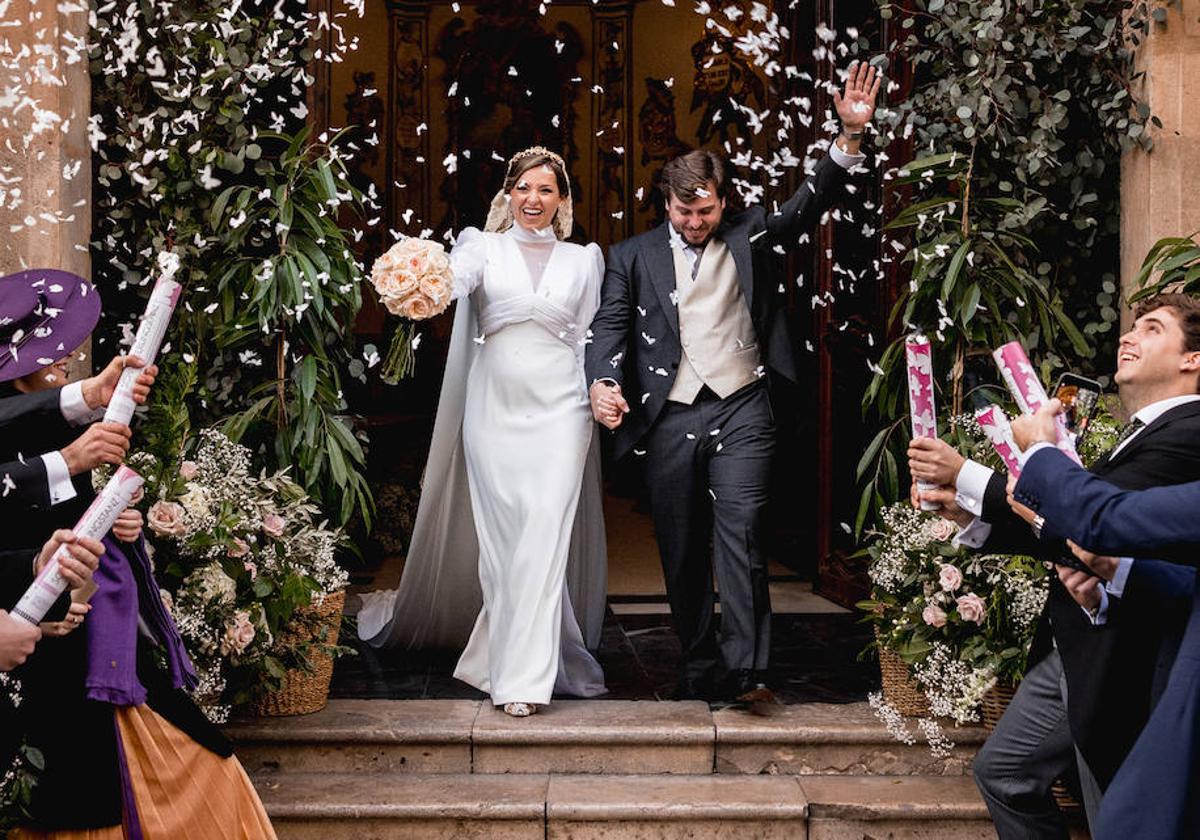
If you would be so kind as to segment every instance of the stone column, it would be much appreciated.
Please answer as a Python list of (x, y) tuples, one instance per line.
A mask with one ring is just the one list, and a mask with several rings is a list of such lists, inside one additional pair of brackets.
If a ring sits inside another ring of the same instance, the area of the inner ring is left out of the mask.
[[(0, 49), (0, 275), (31, 267), (50, 267), (69, 271), (90, 279), (91, 191), (91, 150), (88, 138), (90, 95), (89, 65), (85, 51), (88, 29), (87, 0), (12, 0), (5, 14), (6, 21), (18, 21), (19, 25), (3, 28), (4, 42)], [(72, 379), (88, 373), (91, 368), (90, 341), (84, 345), (82, 358), (72, 365)]]
[(54, 267), (90, 276), (88, 244), (91, 230), (91, 153), (87, 130), (90, 107), (90, 83), (87, 57), (82, 50), (88, 34), (86, 1), (12, 0), (5, 18), (22, 22), (18, 26), (3, 28), (6, 49), (0, 55), (0, 272), (7, 273), (26, 267)]
[(1150, 22), (1150, 32), (1138, 49), (1138, 69), (1146, 73), (1139, 94), (1162, 122), (1163, 128), (1153, 130), (1154, 147), (1149, 153), (1137, 149), (1123, 156), (1121, 171), (1121, 275), (1123, 287), (1128, 290), (1152, 244), (1162, 237), (1189, 235), (1200, 230), (1200, 121), (1200, 11), (1200, 0), (1182, 0), (1180, 7), (1168, 7), (1165, 23)]

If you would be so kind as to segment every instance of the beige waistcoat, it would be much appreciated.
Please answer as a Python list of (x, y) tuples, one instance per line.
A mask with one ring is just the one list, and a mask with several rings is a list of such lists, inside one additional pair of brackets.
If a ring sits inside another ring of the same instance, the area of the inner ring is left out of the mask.
[(757, 379), (760, 359), (749, 309), (743, 297), (734, 259), (724, 242), (712, 238), (703, 251), (695, 280), (693, 280), (688, 260), (678, 247), (672, 247), (675, 269), (679, 331), (683, 352), (676, 378), (667, 398), (672, 401), (691, 404), (705, 384), (722, 399)]

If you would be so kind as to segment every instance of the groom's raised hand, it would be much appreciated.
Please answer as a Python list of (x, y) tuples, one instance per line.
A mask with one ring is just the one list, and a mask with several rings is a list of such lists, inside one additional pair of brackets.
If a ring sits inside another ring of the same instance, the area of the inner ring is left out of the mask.
[(611, 430), (615, 429), (620, 426), (624, 416), (630, 409), (628, 404), (622, 395), (620, 385), (604, 381), (597, 381), (589, 388), (589, 395), (592, 412), (595, 420)]
[(873, 117), (876, 109), (876, 99), (883, 77), (881, 72), (867, 62), (856, 61), (850, 66), (844, 91), (834, 91), (834, 104), (843, 129), (839, 145), (848, 153), (858, 153), (863, 130)]

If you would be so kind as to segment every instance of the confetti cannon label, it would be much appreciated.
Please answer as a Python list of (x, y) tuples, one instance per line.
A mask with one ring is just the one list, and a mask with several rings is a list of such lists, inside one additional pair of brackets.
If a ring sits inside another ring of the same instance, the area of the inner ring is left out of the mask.
[[(1008, 388), (1023, 413), (1030, 414), (1035, 413), (1049, 399), (1021, 344), (1015, 341), (1006, 344), (994, 351), (993, 357)], [(1056, 435), (1056, 446), (1077, 463), (1081, 463), (1064, 418), (1061, 414), (1055, 417)]]
[[(909, 337), (905, 340), (912, 432), (913, 439), (918, 437), (937, 438), (936, 418), (932, 366), (932, 349), (928, 340), (922, 335), (917, 334)], [(918, 489), (923, 492), (936, 489), (936, 485), (927, 482), (917, 481)], [(940, 510), (940, 505), (922, 500), (921, 510)]]
[[(144, 485), (142, 477), (126, 466), (121, 466), (97, 496), (75, 526), (74, 532), (77, 536), (100, 540), (112, 527), (119, 514), (127, 508), (137, 491)], [(69, 585), (60, 572), (59, 559), (68, 556), (67, 546), (61, 546), (56, 552), (11, 612), (12, 615), (36, 626)]]
[[(149, 365), (154, 363), (182, 291), (181, 285), (173, 280), (162, 278), (156, 284), (135, 337), (130, 353)], [(127, 367), (122, 373), (104, 416), (104, 421), (129, 425), (134, 412), (135, 404), (132, 398), (132, 389), (141, 370)]]
[(997, 406), (993, 404), (977, 411), (975, 417), (997, 453), (1003, 461), (1012, 477), (1017, 478), (1020, 474), (1020, 451), (1015, 442), (1007, 415)]

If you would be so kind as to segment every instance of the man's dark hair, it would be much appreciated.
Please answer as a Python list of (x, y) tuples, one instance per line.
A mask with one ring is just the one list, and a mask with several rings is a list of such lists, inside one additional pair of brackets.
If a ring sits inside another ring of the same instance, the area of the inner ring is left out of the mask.
[(1178, 321), (1184, 336), (1184, 351), (1189, 352), (1200, 352), (1200, 300), (1190, 295), (1178, 293), (1163, 293), (1139, 302), (1134, 313), (1135, 319), (1161, 308), (1171, 308)]
[(669, 200), (673, 196), (685, 204), (695, 201), (710, 183), (715, 184), (718, 198), (725, 198), (727, 190), (725, 163), (721, 156), (713, 152), (705, 150), (695, 150), (672, 159), (664, 166), (661, 176), (661, 188), (665, 197)]

